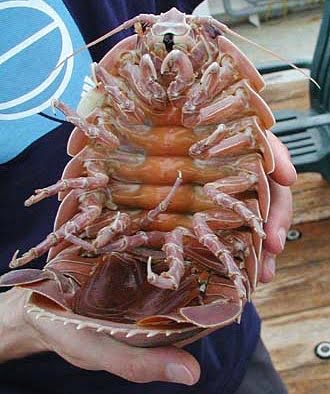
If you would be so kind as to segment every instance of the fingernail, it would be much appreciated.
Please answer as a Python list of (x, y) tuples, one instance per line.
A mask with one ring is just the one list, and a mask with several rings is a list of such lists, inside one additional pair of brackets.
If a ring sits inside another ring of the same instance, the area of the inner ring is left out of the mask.
[[(292, 168), (292, 172), (293, 171), (295, 175), (294, 174), (294, 179), (293, 183), (294, 183), (296, 182), (298, 177), (296, 169), (292, 162), (290, 161), (290, 164)], [(290, 159), (291, 160), (291, 156)]]
[(166, 375), (169, 381), (176, 383), (180, 383), (188, 385), (191, 385), (195, 383), (193, 376), (187, 367), (181, 364), (173, 363), (169, 363), (166, 367)]
[(268, 257), (267, 255), (266, 265), (270, 273), (273, 275), (275, 274), (275, 256), (271, 254)]
[(287, 235), (287, 231), (283, 228), (280, 228), (278, 232), (278, 236), (281, 246), (282, 251), (283, 251), (285, 244)]
[(264, 267), (262, 276), (261, 280), (266, 283), (271, 281), (273, 278), (275, 274), (275, 256), (274, 254), (266, 253), (265, 257), (264, 258), (263, 267)]

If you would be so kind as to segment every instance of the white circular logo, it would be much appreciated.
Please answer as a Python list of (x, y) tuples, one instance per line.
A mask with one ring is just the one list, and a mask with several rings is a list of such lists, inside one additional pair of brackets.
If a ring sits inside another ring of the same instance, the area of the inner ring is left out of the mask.
[[(0, 53), (0, 76), (1, 74), (1, 66), (15, 57), (19, 56), (48, 35), (55, 30), (59, 31), (61, 38), (61, 48), (58, 59), (54, 63), (47, 78), (38, 81), (32, 88), (16, 97), (8, 99), (0, 103), (0, 120), (13, 120), (27, 117), (33, 115), (42, 111), (49, 107), (52, 99), (60, 97), (66, 88), (71, 79), (74, 61), (73, 57), (69, 59), (59, 67), (55, 67), (73, 52), (71, 37), (64, 23), (55, 10), (42, 0), (13, 0), (11, 1), (0, 2), (0, 12), (6, 9), (25, 8), (32, 9), (39, 12), (41, 17), (46, 17), (52, 21), (7, 50), (3, 53)], [(13, 82), (13, 88), (10, 94), (15, 94), (14, 84), (15, 80), (15, 75), (5, 76)], [(35, 61), (35, 52), (33, 56), (28, 56), (24, 58), (24, 62), (31, 62)], [(36, 104), (36, 98), (43, 97), (42, 101)], [(46, 90), (49, 89), (49, 93), (44, 98)], [(62, 71), (61, 78), (56, 79)], [(24, 74), (24, 68), (20, 71)], [(18, 106), (22, 108), (16, 109), (14, 108)], [(13, 30), (12, 34), (16, 34)]]

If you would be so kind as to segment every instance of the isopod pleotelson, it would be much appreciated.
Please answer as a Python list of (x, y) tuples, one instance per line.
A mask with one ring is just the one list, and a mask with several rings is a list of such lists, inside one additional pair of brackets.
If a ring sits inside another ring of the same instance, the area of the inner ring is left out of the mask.
[(93, 64), (92, 74), (96, 87), (85, 96), (76, 112), (57, 99), (52, 104), (75, 126), (68, 143), (68, 153), (72, 158), (64, 170), (62, 179), (55, 184), (36, 191), (26, 202), (27, 207), (49, 196), (58, 194), (61, 201), (53, 231), (42, 242), (19, 257), (16, 252), (10, 264), (12, 268), (19, 267), (48, 252), (48, 261), (43, 270), (25, 269), (12, 271), (1, 277), (1, 286), (19, 286), (32, 290), (27, 311), (41, 317), (107, 333), (116, 339), (137, 346), (154, 346), (175, 343), (239, 320), (245, 304), (257, 286), (258, 264), (265, 235), (263, 226), (269, 212), (270, 196), (267, 175), (274, 170), (274, 161), (266, 130), (274, 125), (273, 114), (258, 94), (264, 85), (262, 78), (250, 62), (230, 40), (224, 37), (226, 26), (211, 18), (188, 16), (174, 9), (160, 15), (140, 15), (111, 32), (135, 25), (136, 34), (119, 42), (98, 64)]

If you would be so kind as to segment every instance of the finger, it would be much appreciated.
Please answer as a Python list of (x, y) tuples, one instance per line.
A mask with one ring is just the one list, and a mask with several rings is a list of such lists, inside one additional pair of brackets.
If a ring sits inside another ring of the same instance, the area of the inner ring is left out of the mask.
[(267, 133), (268, 139), (271, 145), (274, 156), (275, 164), (275, 168), (274, 172), (270, 175), (272, 179), (281, 185), (285, 186), (289, 186), (293, 184), (297, 180), (297, 176), (296, 171), (291, 161), (290, 155), (288, 150), (286, 146), (272, 133), (269, 130)]
[(173, 347), (143, 348), (133, 347), (119, 342), (111, 338), (109, 335), (86, 329), (77, 330), (74, 325), (69, 325), (65, 326), (60, 322), (41, 319), (34, 323), (42, 334), (43, 341), (48, 342), (48, 347), (57, 353), (72, 364), (84, 369), (93, 370), (104, 370), (133, 382), (142, 383), (157, 381), (173, 382), (189, 385), (195, 384), (198, 380), (200, 375), (200, 368), (198, 363), (194, 357), (184, 350)]
[(263, 282), (268, 282), (273, 279), (275, 272), (275, 256), (283, 251), (287, 233), (290, 227), (292, 220), (292, 196), (289, 188), (278, 184), (272, 180), (270, 180), (270, 186), (272, 205), (271, 203), (270, 211), (267, 223), (265, 225), (266, 239), (264, 243), (264, 251), (262, 263), (260, 280)]
[(104, 369), (110, 372), (120, 376), (130, 381), (141, 383), (156, 381), (161, 381), (179, 383), (189, 385), (193, 385), (198, 381), (200, 374), (200, 368), (198, 362), (186, 351), (172, 347), (144, 348), (133, 348), (124, 344), (117, 343), (109, 345), (109, 338), (104, 338), (104, 346), (110, 347), (108, 354), (104, 356), (104, 347), (102, 345), (100, 349), (100, 354), (103, 354), (101, 361), (105, 367)]
[(259, 280), (259, 281), (263, 283), (267, 283), (271, 282), (274, 278), (275, 277), (276, 265), (276, 255), (271, 253), (266, 252), (268, 251), (263, 251), (260, 269)]
[(269, 182), (270, 186), (271, 202), (270, 210), (267, 222), (265, 225), (265, 230), (267, 237), (264, 244), (264, 248), (271, 253), (278, 254), (282, 252), (284, 247), (287, 232), (290, 227), (292, 220), (292, 197), (290, 188), (279, 184), (270, 179)]

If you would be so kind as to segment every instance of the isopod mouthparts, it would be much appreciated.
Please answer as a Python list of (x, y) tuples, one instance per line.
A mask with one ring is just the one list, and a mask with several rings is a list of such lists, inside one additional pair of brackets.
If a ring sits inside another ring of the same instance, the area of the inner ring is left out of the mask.
[[(17, 251), (10, 262), (11, 267), (20, 267), (49, 251), (48, 263), (43, 270), (27, 269), (7, 273), (0, 278), (0, 286), (23, 286), (32, 290), (29, 313), (39, 312), (36, 317), (76, 325), (77, 330), (93, 329), (135, 346), (156, 346), (176, 343), (201, 333), (212, 327), (220, 327), (239, 321), (245, 304), (256, 287), (262, 240), (265, 236), (263, 224), (267, 218), (270, 200), (267, 176), (274, 168), (274, 160), (266, 131), (274, 122), (271, 111), (257, 93), (264, 87), (261, 76), (239, 49), (221, 35), (222, 25), (212, 19), (187, 16), (174, 9), (160, 16), (141, 15), (117, 28), (112, 34), (135, 23), (139, 34), (122, 40), (92, 70), (96, 88), (86, 93), (80, 106), (90, 113), (84, 117), (57, 99), (52, 103), (75, 127), (68, 144), (68, 150), (72, 157), (61, 180), (36, 191), (26, 202), (27, 207), (58, 193), (61, 200), (53, 233), (20, 257)], [(41, 305), (41, 295), (52, 301), (46, 307)]]

